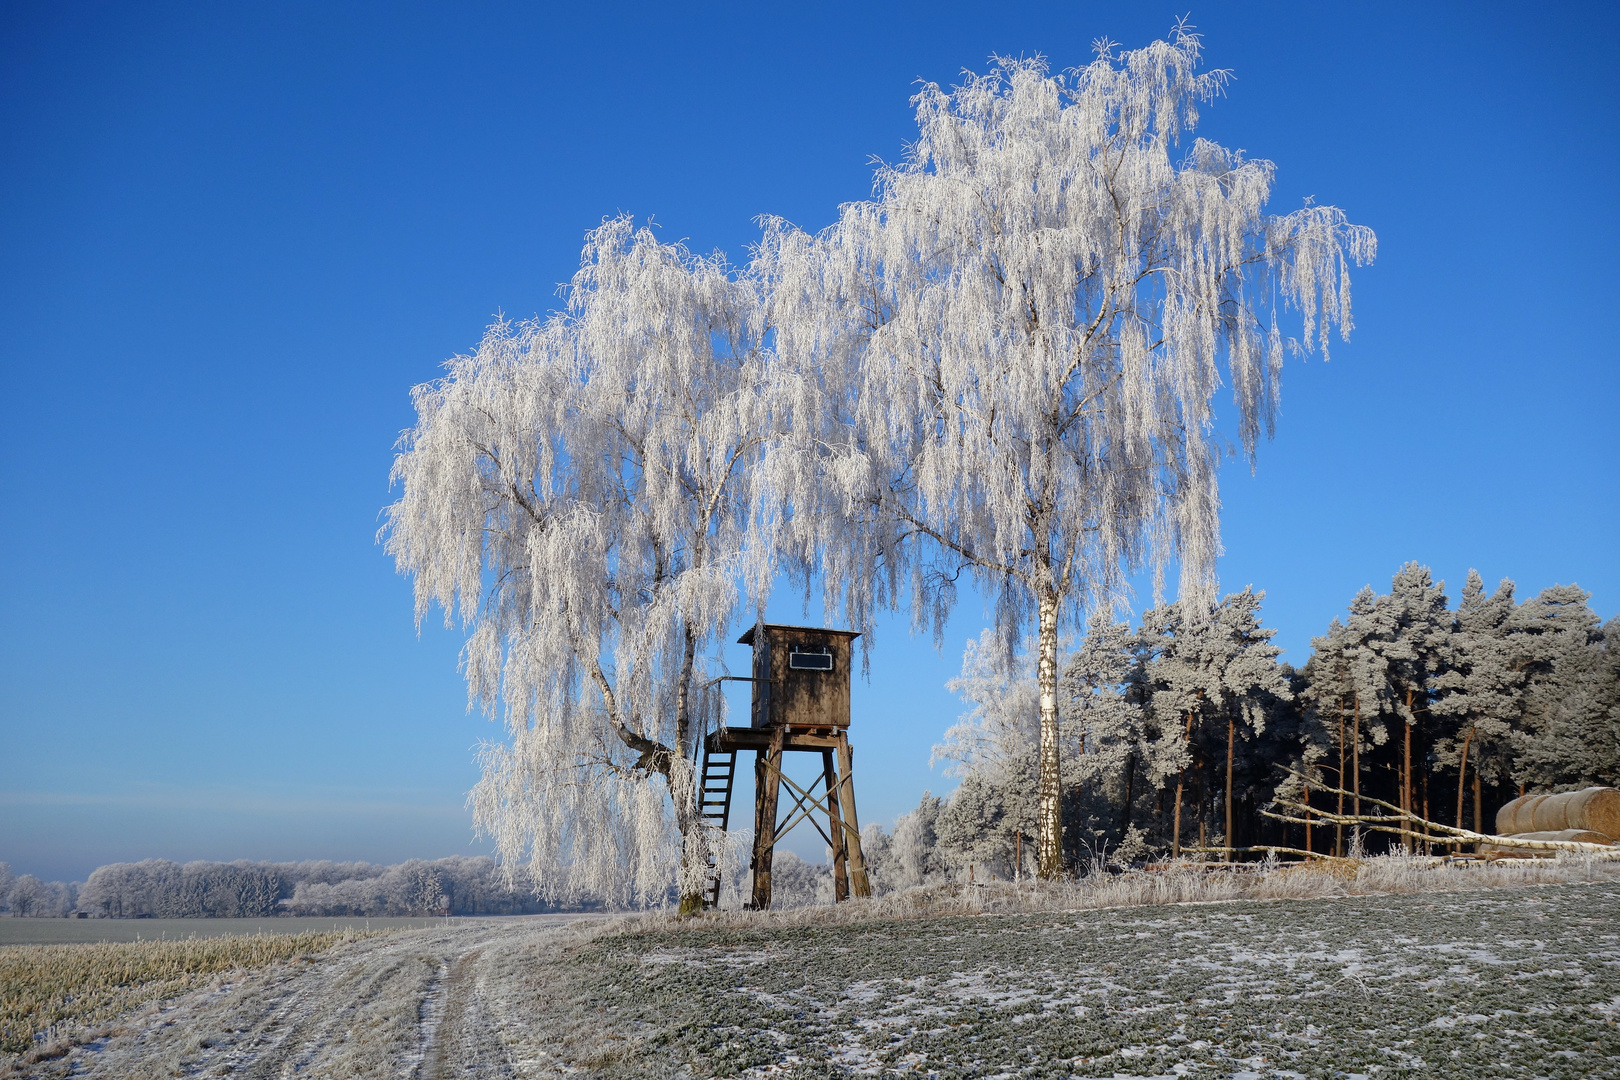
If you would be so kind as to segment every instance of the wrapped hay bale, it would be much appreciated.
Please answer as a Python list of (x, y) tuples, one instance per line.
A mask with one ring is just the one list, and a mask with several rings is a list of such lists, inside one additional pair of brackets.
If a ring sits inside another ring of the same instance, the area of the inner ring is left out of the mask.
[[(1607, 835), (1589, 830), (1571, 828), (1558, 830), (1535, 831), (1511, 835), (1520, 840), (1555, 841), (1602, 844), (1612, 844), (1611, 839)], [(1481, 853), (1513, 857), (1555, 857), (1557, 849), (1527, 849), (1487, 843), (1480, 846)]]
[(1504, 805), (1497, 813), (1496, 830), (1498, 835), (1520, 835), (1533, 832), (1581, 830), (1602, 834), (1604, 844), (1620, 839), (1620, 790), (1609, 787), (1592, 787), (1579, 791), (1548, 795), (1523, 796)]

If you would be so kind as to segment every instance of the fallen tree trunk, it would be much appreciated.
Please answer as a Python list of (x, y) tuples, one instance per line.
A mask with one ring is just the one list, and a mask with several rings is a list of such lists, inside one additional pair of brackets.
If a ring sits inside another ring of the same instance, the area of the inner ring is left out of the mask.
[[(1547, 841), (1556, 841), (1610, 845), (1612, 840), (1605, 835), (1591, 830), (1575, 829), (1564, 829), (1512, 834), (1512, 838), (1518, 840)], [(1547, 853), (1504, 846), (1492, 843), (1481, 844), (1480, 854), (1493, 854), (1517, 857), (1533, 857)]]
[(1361, 860), (1339, 857), (1309, 850), (1277, 845), (1255, 845), (1238, 847), (1183, 847), (1183, 852), (1219, 854), (1232, 853), (1236, 854), (1258, 852), (1299, 856), (1308, 861), (1322, 861), (1355, 865), (1360, 865)]
[[(1432, 822), (1387, 802), (1363, 795), (1361, 799), (1389, 811), (1383, 814), (1337, 814), (1308, 807), (1288, 799), (1280, 798), (1273, 803), (1296, 813), (1280, 814), (1265, 809), (1263, 814), (1276, 820), (1305, 825), (1323, 822), (1359, 826), (1404, 837), (1411, 835), (1416, 826), (1428, 831), (1427, 842), (1439, 845), (1489, 844), (1503, 848), (1530, 851), (1566, 851), (1590, 854), (1620, 860), (1620, 847), (1608, 842), (1530, 839), (1516, 835), (1490, 835)], [(1318, 787), (1331, 793), (1337, 789)], [(1308, 811), (1310, 817), (1297, 816)]]

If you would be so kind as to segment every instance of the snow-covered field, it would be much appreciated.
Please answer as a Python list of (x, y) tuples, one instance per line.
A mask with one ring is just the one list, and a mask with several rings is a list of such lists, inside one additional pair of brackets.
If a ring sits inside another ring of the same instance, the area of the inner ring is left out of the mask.
[(302, 966), (267, 969), (170, 1002), (124, 1024), (121, 1033), (24, 1071), (26, 1075), (95, 1077), (200, 1076), (284, 1077), (805, 1076), (900, 1073), (945, 1076), (1269, 1076), (1584, 1077), (1616, 1075), (1620, 1052), (1620, 882), (1604, 881), (1432, 894), (1238, 902), (823, 925), (672, 925), (614, 930), (488, 925), (409, 931), (343, 945)]

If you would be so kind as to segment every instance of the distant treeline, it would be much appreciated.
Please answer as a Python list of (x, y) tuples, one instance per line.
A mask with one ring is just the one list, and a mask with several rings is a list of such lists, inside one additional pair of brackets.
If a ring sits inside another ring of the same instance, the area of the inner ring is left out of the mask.
[(264, 917), (281, 915), (342, 916), (505, 915), (546, 911), (524, 879), (509, 886), (494, 859), (487, 857), (453, 857), (430, 861), (417, 859), (391, 866), (323, 861), (287, 863), (240, 861), (228, 863), (195, 861), (184, 864), (161, 860), (109, 864), (96, 869), (84, 883), (43, 882), (29, 874), (14, 878), (8, 866), (0, 862), (0, 894), (12, 916), (64, 917), (77, 912), (112, 918)]

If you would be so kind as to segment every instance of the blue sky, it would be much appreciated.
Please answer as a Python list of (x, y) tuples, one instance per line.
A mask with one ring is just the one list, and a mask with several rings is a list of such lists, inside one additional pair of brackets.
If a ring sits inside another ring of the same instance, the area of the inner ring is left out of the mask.
[[(0, 452), (0, 860), (49, 878), (81, 878), (99, 862), (148, 857), (397, 859), (481, 852), (461, 800), (475, 778), (471, 747), (499, 730), (465, 708), (454, 632), (412, 626), (410, 590), (373, 542), (395, 438), (412, 420), (407, 391), (477, 340), (492, 315), (548, 311), (588, 228), (618, 211), (656, 217), (667, 236), (741, 257), (763, 212), (819, 228), (842, 202), (869, 194), (872, 155), (895, 159), (914, 130), (908, 99), (918, 78), (945, 82), (997, 51), (1081, 64), (1100, 35), (1133, 47), (1163, 35), (1186, 8), (1143, 3), (704, 5), (16, 4), (0, 10), (0, 341), (7, 402)], [(1279, 429), (1253, 476), (1236, 463), (1224, 471), (1224, 586), (1267, 589), (1266, 616), (1294, 663), (1363, 583), (1383, 588), (1403, 560), (1420, 559), (1456, 590), (1470, 565), (1529, 591), (1578, 581), (1605, 618), (1620, 610), (1617, 324), (1617, 9), (1607, 4), (1218, 4), (1192, 8), (1211, 66), (1234, 69), (1229, 96), (1205, 111), (1199, 134), (1278, 162), (1276, 210), (1311, 196), (1378, 230), (1380, 260), (1356, 278), (1354, 343), (1285, 372)], [(970, 596), (953, 619), (943, 654), (895, 620), (880, 628), (870, 684), (857, 688), (854, 725), (863, 820), (887, 822), (947, 782), (927, 768), (929, 749), (961, 707), (943, 688), (985, 615)], [(770, 614), (801, 622), (798, 603), (781, 595)]]

